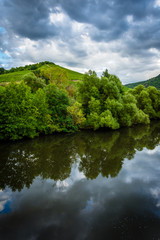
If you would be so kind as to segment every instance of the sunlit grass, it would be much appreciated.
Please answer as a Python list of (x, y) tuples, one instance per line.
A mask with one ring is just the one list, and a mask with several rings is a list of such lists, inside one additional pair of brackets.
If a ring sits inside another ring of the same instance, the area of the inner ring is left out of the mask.
[(0, 75), (0, 83), (5, 82), (15, 82), (20, 81), (22, 80), (24, 75), (30, 72), (30, 70), (22, 70), (24, 71), (19, 71), (11, 73), (4, 74)]

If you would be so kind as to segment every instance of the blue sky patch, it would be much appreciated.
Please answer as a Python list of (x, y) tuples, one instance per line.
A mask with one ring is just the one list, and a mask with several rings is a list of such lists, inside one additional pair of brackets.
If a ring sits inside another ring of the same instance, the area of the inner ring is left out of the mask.
[(0, 27), (0, 32), (4, 34), (6, 33), (5, 29), (2, 27)]

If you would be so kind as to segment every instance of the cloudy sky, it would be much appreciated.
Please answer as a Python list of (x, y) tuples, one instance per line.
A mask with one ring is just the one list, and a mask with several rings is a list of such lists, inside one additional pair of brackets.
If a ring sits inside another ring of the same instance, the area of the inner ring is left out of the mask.
[(95, 70), (99, 75), (107, 68), (111, 74), (115, 74), (125, 83), (148, 79), (159, 74), (160, 62), (160, 0), (64, 0), (0, 0), (1, 17), (0, 18), (0, 66), (7, 68), (48, 60), (62, 66), (70, 68), (84, 73), (90, 69)]

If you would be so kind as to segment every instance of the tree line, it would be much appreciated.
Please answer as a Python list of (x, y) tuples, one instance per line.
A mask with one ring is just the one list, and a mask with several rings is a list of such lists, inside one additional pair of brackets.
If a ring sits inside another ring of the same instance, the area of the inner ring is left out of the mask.
[(19, 71), (28, 70), (35, 70), (46, 64), (55, 64), (53, 63), (48, 61), (44, 61), (44, 62), (37, 63), (35, 64), (31, 64), (23, 66), (12, 68), (8, 70), (2, 67), (0, 67), (0, 75), (3, 74), (5, 74)]
[(73, 132), (79, 129), (92, 129), (96, 130), (100, 128), (106, 128), (117, 129), (124, 126), (128, 126), (129, 127), (135, 124), (149, 124), (151, 119), (160, 119), (160, 91), (153, 87), (146, 88), (140, 85), (133, 89), (126, 91), (119, 78), (114, 75), (109, 74), (107, 70), (103, 73), (101, 78), (98, 77), (94, 71), (90, 71), (84, 75), (83, 81), (77, 83), (77, 88), (74, 94), (70, 95), (65, 84), (63, 84), (63, 79), (46, 83), (42, 78), (36, 76), (32, 73), (27, 74), (20, 84), (12, 83), (7, 86), (0, 91), (0, 139), (9, 139), (14, 140), (26, 137), (34, 138), (40, 134), (51, 134), (54, 132)]

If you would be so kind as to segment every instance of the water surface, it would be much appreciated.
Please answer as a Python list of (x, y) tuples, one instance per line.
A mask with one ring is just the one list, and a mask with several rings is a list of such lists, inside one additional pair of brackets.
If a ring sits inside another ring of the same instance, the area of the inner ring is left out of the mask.
[(138, 126), (130, 128), (124, 128), (117, 131), (84, 131), (74, 134), (59, 134), (52, 136), (42, 137), (32, 140), (27, 140), (11, 143), (12, 142), (1, 143), (0, 150), (0, 239), (5, 240), (25, 240), (46, 239), (74, 240), (89, 239), (113, 239), (152, 239), (156, 240), (160, 239), (160, 128), (160, 123), (155, 122), (148, 126)]

